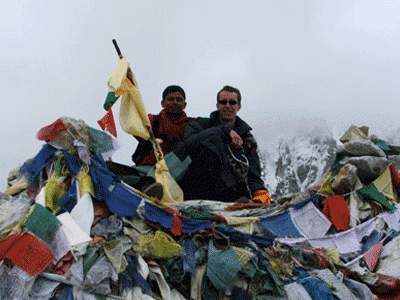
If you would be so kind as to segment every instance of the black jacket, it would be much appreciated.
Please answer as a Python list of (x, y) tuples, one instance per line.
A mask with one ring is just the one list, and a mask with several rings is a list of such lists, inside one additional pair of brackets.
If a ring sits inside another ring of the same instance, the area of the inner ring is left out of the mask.
[[(228, 189), (238, 183), (239, 179), (231, 172), (229, 167), (225, 167), (229, 164), (227, 157), (227, 145), (232, 142), (230, 135), (231, 128), (220, 123), (218, 110), (210, 113), (210, 118), (198, 118), (188, 123), (184, 136), (184, 140), (192, 160), (196, 159), (196, 153), (189, 149), (196, 149), (197, 146), (202, 145), (215, 153), (222, 163), (221, 178)], [(236, 117), (236, 121), (233, 130), (239, 134), (243, 140), (243, 147), (249, 162), (249, 171), (247, 176), (250, 189), (252, 193), (258, 190), (266, 190), (264, 183), (261, 178), (261, 170), (259, 157), (257, 151), (257, 143), (250, 131), (253, 129), (244, 121), (240, 117)]]

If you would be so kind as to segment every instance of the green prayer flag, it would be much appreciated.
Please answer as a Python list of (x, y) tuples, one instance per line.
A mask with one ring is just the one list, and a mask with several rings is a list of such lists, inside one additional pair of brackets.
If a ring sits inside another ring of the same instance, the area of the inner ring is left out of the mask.
[(55, 216), (46, 208), (39, 204), (36, 204), (34, 209), (28, 218), (22, 226), (26, 228), (36, 236), (44, 241), (49, 242), (51, 241), (56, 231), (57, 231), (61, 224)]
[[(189, 166), (192, 161), (190, 157), (186, 156), (182, 162), (178, 156), (175, 153), (171, 152), (167, 154), (166, 154), (164, 158), (167, 165), (172, 178), (178, 181), (181, 179), (186, 172)], [(155, 165), (151, 167), (146, 175), (152, 177), (154, 177), (156, 167)]]
[(94, 264), (104, 256), (105, 256), (105, 254), (101, 246), (97, 245), (95, 246), (89, 246), (87, 249), (86, 253), (83, 257), (83, 274), (85, 278), (87, 274)]
[(115, 91), (114, 91), (110, 89), (108, 93), (104, 105), (103, 103), (103, 107), (107, 112), (111, 106), (112, 107), (114, 103), (120, 98), (115, 96)]
[(97, 154), (107, 152), (113, 150), (115, 147), (111, 136), (103, 131), (98, 130), (88, 126), (89, 138), (89, 144), (90, 148), (93, 152)]
[(376, 144), (380, 149), (386, 153), (391, 151), (390, 147), (388, 145), (385, 141), (381, 140), (378, 140), (376, 143)]
[(385, 207), (390, 210), (392, 210), (396, 209), (396, 206), (385, 199), (385, 198), (381, 192), (379, 192), (375, 185), (372, 183), (356, 191), (360, 197), (364, 200), (375, 201), (379, 203)]

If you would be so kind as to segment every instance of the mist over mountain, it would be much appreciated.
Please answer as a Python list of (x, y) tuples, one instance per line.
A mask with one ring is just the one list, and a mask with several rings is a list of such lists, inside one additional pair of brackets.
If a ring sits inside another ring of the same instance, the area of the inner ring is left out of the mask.
[(262, 170), (262, 177), (268, 189), (273, 197), (279, 197), (289, 193), (303, 192), (317, 183), (328, 170), (334, 160), (337, 143), (331, 131), (315, 127), (315, 128), (297, 132), (294, 137), (286, 139), (281, 139), (274, 143), (271, 143), (259, 151)]
[[(268, 190), (275, 199), (290, 193), (304, 192), (315, 185), (319, 180), (327, 174), (334, 160), (337, 147), (341, 145), (340, 138), (345, 132), (336, 132), (325, 124), (320, 123), (319, 125), (304, 124), (304, 126), (296, 126), (297, 130), (293, 131), (291, 135), (287, 134), (274, 140), (269, 140), (268, 144), (262, 142), (259, 148), (259, 152), (262, 171), (262, 177)], [(384, 128), (380, 128), (382, 129), (369, 132), (369, 139), (373, 136), (383, 140), (391, 145), (400, 145), (400, 128), (390, 132), (385, 132)], [(400, 167), (400, 156), (396, 155), (387, 157), (396, 167)]]
[(397, 130), (387, 135), (389, 136), (386, 137), (386, 141), (391, 144), (394, 145), (400, 145), (400, 128), (397, 129)]

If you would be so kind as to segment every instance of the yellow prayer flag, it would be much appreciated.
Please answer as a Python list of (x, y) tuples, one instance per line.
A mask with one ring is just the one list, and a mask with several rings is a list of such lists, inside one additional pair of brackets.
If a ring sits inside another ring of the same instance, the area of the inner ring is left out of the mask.
[(332, 189), (332, 183), (331, 172), (325, 179), (323, 183), (318, 191), (320, 193), (326, 194), (333, 195), (335, 194)]
[(92, 180), (89, 173), (89, 166), (87, 165), (82, 165), (82, 166), (76, 178), (78, 179), (79, 184), (80, 198), (81, 196), (82, 198), (85, 193), (89, 193), (92, 197), (95, 197), (94, 189), (93, 185)]
[(115, 91), (116, 96), (122, 95), (119, 117), (121, 126), (125, 132), (148, 140), (150, 137), (148, 130), (151, 126), (143, 103), (141, 94), (136, 80), (134, 74), (132, 79), (133, 85), (127, 77), (127, 71), (130, 66), (129, 62), (126, 58), (122, 58), (118, 62), (117, 66), (108, 82), (108, 85), (110, 89)]
[(162, 160), (157, 162), (156, 165), (155, 175), (156, 181), (161, 183), (164, 189), (164, 193), (162, 201), (166, 203), (174, 203), (183, 201), (183, 192), (179, 186), (170, 174), (166, 163), (163, 157)]
[(389, 166), (373, 183), (376, 187), (378, 191), (382, 193), (384, 196), (397, 203), (398, 201), (398, 195), (394, 188), (393, 189)]
[(151, 141), (156, 154), (157, 161), (155, 173), (155, 180), (163, 185), (164, 193), (162, 201), (167, 203), (182, 202), (183, 200), (183, 192), (179, 186), (170, 174), (162, 152), (157, 140), (152, 133), (151, 124), (149, 120), (135, 76), (132, 77), (133, 85), (127, 77), (127, 72), (130, 65), (126, 58), (121, 58), (118, 63), (117, 66), (108, 82), (108, 86), (115, 91), (116, 96), (122, 95), (119, 118), (121, 126), (126, 133)]
[(24, 177), (23, 177), (18, 180), (18, 181), (14, 183), (9, 187), (7, 189), (4, 194), (11, 195), (15, 194), (27, 188), (29, 184), (26, 178)]

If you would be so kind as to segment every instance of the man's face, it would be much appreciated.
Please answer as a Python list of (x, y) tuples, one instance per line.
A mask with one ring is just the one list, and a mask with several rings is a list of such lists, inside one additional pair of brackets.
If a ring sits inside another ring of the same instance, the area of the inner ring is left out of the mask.
[(233, 92), (226, 91), (222, 91), (219, 96), (219, 98), (217, 103), (217, 107), (221, 119), (226, 122), (233, 121), (235, 120), (237, 112), (240, 110), (241, 106), (238, 101), (238, 97), (237, 93)]
[(167, 113), (174, 114), (179, 114), (183, 112), (186, 106), (186, 103), (182, 94), (178, 91), (176, 91), (168, 94), (165, 99), (161, 101), (161, 104)]

